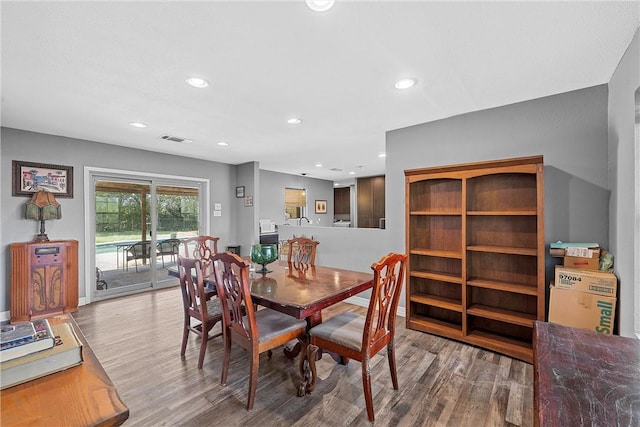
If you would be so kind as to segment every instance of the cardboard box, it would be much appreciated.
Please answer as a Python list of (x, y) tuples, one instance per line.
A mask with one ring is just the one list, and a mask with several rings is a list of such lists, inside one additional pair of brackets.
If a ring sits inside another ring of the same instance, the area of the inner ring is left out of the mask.
[(558, 288), (552, 285), (550, 291), (549, 322), (578, 328), (587, 329), (600, 333), (612, 334), (614, 323), (616, 299), (591, 293)]
[(617, 294), (617, 277), (612, 273), (603, 271), (595, 270), (568, 268), (561, 266), (556, 266), (554, 284), (556, 288), (590, 293), (610, 297), (615, 299)]
[(586, 258), (600, 258), (600, 251), (599, 247), (566, 247), (565, 250), (565, 256), (579, 257)]
[(599, 258), (589, 258), (570, 256), (565, 256), (563, 259), (563, 265), (564, 267), (585, 269), (598, 270), (599, 266)]

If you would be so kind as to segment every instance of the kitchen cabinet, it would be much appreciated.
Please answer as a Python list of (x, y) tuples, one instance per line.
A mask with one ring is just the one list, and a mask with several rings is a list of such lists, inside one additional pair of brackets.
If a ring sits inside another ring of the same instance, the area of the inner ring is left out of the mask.
[(350, 215), (350, 187), (341, 187), (339, 188), (334, 188), (334, 215)]
[(405, 171), (406, 191), (406, 250), (409, 255), (407, 282), (407, 328), (435, 334), (465, 342), (530, 362), (533, 357), (532, 346), (534, 321), (545, 319), (545, 272), (543, 186), (543, 156), (530, 157), (411, 170)]
[(381, 218), (385, 217), (385, 176), (375, 176), (377, 177), (358, 178), (356, 183), (357, 193), (357, 228), (380, 228)]

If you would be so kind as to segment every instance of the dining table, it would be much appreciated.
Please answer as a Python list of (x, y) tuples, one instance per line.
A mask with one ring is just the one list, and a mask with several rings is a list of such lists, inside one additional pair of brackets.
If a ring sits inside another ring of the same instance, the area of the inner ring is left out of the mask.
[[(249, 276), (252, 303), (287, 314), (298, 319), (304, 319), (307, 323), (307, 330), (321, 323), (323, 310), (373, 287), (373, 272), (369, 273), (325, 266), (298, 265), (281, 260), (267, 265), (269, 272), (262, 274), (250, 269)], [(303, 381), (299, 388), (298, 395), (310, 393), (315, 383), (316, 372), (309, 372), (305, 359), (311, 354), (302, 354), (300, 361), (300, 368), (302, 372), (304, 363)], [(295, 358), (300, 352), (301, 346), (298, 342), (293, 348), (285, 347), (285, 355), (290, 358)], [(211, 294), (215, 293), (214, 278), (210, 276), (205, 278), (205, 285)], [(168, 269), (169, 276), (179, 277), (178, 268), (173, 266)], [(338, 355), (330, 354), (337, 361), (343, 361)], [(320, 352), (316, 357), (322, 357)]]

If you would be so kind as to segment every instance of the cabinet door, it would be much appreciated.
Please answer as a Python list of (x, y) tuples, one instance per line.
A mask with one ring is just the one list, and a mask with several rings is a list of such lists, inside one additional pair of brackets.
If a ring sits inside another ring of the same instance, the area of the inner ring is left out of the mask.
[(350, 214), (350, 187), (343, 187), (341, 188), (334, 188), (334, 213), (337, 214), (346, 215)]
[(372, 182), (368, 179), (362, 178), (357, 180), (357, 206), (358, 222), (357, 224), (358, 228), (371, 228), (373, 223), (372, 206)]
[(358, 218), (358, 228), (379, 228), (380, 224), (380, 218), (384, 218), (385, 214), (385, 179), (383, 175), (378, 177), (362, 178), (357, 179), (357, 196)]

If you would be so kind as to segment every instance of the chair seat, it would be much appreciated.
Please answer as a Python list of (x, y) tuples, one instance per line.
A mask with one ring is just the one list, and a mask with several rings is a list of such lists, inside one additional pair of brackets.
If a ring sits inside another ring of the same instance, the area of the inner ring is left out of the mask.
[(222, 310), (219, 298), (213, 298), (206, 301), (207, 312), (209, 317), (213, 317), (222, 315)]
[[(283, 334), (284, 333), (294, 331), (301, 328), (306, 328), (306, 321), (297, 319), (291, 316), (276, 311), (271, 309), (263, 309), (255, 312), (256, 320), (258, 325), (259, 333), (258, 341), (262, 342)], [(248, 324), (247, 316), (244, 316), (247, 324)]]
[(352, 312), (345, 312), (327, 320), (309, 330), (309, 335), (337, 343), (345, 347), (352, 349), (356, 351), (360, 351), (362, 347), (362, 341), (365, 322), (366, 318)]

